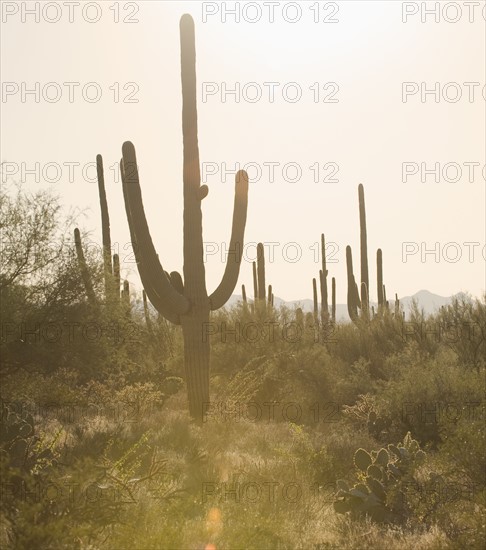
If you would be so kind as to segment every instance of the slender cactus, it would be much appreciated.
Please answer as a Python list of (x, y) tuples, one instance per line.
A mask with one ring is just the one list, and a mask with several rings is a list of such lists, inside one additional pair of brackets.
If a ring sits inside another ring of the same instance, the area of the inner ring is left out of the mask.
[[(364, 317), (369, 317), (369, 306), (368, 299), (369, 279), (367, 249), (367, 239), (366, 216), (364, 192), (364, 188), (362, 184), (359, 184), (358, 189), (359, 206), (360, 228), (360, 249), (361, 271), (361, 289), (365, 288), (365, 295), (361, 294), (361, 308)], [(365, 287), (362, 286), (364, 282)]]
[(74, 239), (76, 252), (82, 278), (88, 300), (88, 302), (93, 306), (96, 302), (96, 298), (88, 266), (85, 258), (79, 229), (75, 227), (74, 232)]
[(347, 281), (348, 283), (347, 300), (348, 312), (349, 316), (353, 322), (356, 322), (358, 318), (358, 308), (360, 307), (359, 300), (359, 294), (353, 271), (352, 255), (352, 251), (349, 245), (346, 248)]
[(124, 280), (122, 294), (122, 298), (123, 302), (128, 309), (129, 311), (130, 307), (130, 291), (129, 282), (126, 280)]
[(336, 321), (336, 282), (334, 277), (332, 277), (331, 284), (332, 301), (331, 312), (331, 316), (333, 325)]
[(246, 285), (242, 284), (242, 300), (244, 304), (247, 304), (247, 299), (245, 286)]
[(262, 243), (258, 243), (257, 248), (257, 266), (258, 288), (258, 296), (260, 301), (265, 302), (266, 297), (265, 274), (265, 264), (264, 247)]
[(181, 323), (184, 343), (184, 359), (190, 415), (201, 424), (205, 407), (209, 402), (209, 369), (210, 351), (209, 338), (205, 337), (209, 321), (209, 313), (222, 307), (230, 297), (237, 283), (242, 255), (248, 196), (248, 175), (242, 170), (236, 174), (233, 220), (228, 258), (222, 282), (209, 297), (206, 289), (203, 247), (201, 202), (208, 194), (208, 187), (201, 184), (197, 129), (195, 50), (194, 22), (190, 15), (184, 14), (180, 20), (181, 50), (183, 153), (183, 193), (184, 197), (183, 228), (184, 239), (183, 250), (184, 264), (183, 271), (184, 275), (183, 292), (178, 291), (165, 273), (156, 253), (149, 230), (143, 207), (135, 150), (131, 142), (124, 143), (121, 169), (126, 211), (140, 277), (149, 299), (156, 309), (168, 320)]
[(269, 308), (271, 306), (272, 306), (273, 293), (272, 292), (272, 285), (268, 285), (268, 289), (267, 298)]
[(397, 293), (395, 293), (395, 316), (398, 317), (400, 313), (400, 301), (399, 301)]
[(328, 289), (327, 284), (327, 278), (328, 272), (326, 262), (326, 251), (325, 238), (324, 234), (321, 234), (321, 253), (322, 267), (320, 273), (320, 280), (321, 302), (321, 314), (322, 326), (324, 326), (328, 323), (329, 319)]
[(378, 248), (377, 253), (377, 286), (378, 308), (378, 315), (382, 312), (384, 304), (384, 296), (383, 291), (384, 287), (383, 282), (383, 271), (382, 250)]
[(318, 322), (318, 303), (317, 286), (317, 282), (315, 278), (312, 279), (313, 291), (313, 312), (314, 322), (316, 326)]
[(101, 155), (97, 155), (96, 160), (98, 185), (102, 226), (102, 239), (103, 257), (105, 288), (105, 296), (107, 300), (110, 297), (113, 290), (113, 271), (111, 251), (111, 245), (110, 224), (106, 194), (104, 179), (103, 162)]
[(254, 298), (254, 304), (256, 304), (259, 295), (258, 288), (258, 287), (257, 266), (255, 261), (252, 262), (253, 278)]

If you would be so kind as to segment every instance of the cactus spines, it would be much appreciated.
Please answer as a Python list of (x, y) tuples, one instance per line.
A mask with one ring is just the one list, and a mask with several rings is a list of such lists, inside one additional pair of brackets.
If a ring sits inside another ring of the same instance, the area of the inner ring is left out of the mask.
[(331, 317), (332, 323), (336, 323), (336, 286), (335, 277), (332, 277), (331, 284), (331, 292), (332, 298), (331, 296), (332, 301), (331, 312)]
[[(361, 295), (361, 308), (366, 317), (368, 316), (368, 302), (367, 291), (369, 287), (368, 257), (367, 256), (367, 239), (366, 216), (364, 192), (364, 188), (362, 184), (359, 184), (358, 189), (359, 206), (360, 228), (360, 250), (361, 272), (361, 282), (366, 285), (366, 296)], [(363, 287), (361, 283), (361, 290)]]
[(382, 250), (378, 248), (376, 257), (377, 259), (377, 287), (378, 309), (378, 313), (382, 312), (384, 304), (384, 296), (383, 273)]
[(206, 289), (202, 227), (201, 201), (207, 194), (207, 186), (201, 186), (197, 128), (196, 82), (194, 21), (190, 15), (186, 14), (180, 19), (181, 53), (183, 151), (183, 195), (184, 199), (183, 228), (184, 242), (183, 247), (184, 267), (183, 293), (178, 292), (165, 273), (154, 248), (144, 211), (134, 146), (129, 141), (123, 144), (122, 175), (126, 212), (140, 276), (148, 297), (156, 309), (169, 320), (181, 323), (184, 343), (184, 362), (190, 415), (201, 424), (203, 416), (203, 408), (209, 401), (209, 364), (210, 352), (209, 339), (201, 337), (209, 321), (210, 310), (215, 310), (224, 305), (234, 290), (238, 277), (243, 249), (243, 242), (246, 220), (248, 193), (248, 176), (243, 170), (236, 174), (233, 220), (229, 255), (222, 281), (213, 294), (209, 296)]
[(320, 273), (321, 306), (321, 316), (323, 327), (328, 322), (329, 318), (328, 289), (327, 284), (327, 278), (328, 272), (326, 262), (326, 250), (325, 238), (324, 234), (321, 234), (321, 253), (322, 267)]
[(79, 229), (75, 227), (74, 232), (74, 236), (75, 248), (82, 278), (88, 300), (89, 303), (93, 305), (96, 303), (96, 298), (88, 266), (85, 258)]
[(358, 315), (358, 308), (360, 307), (359, 300), (359, 295), (353, 271), (352, 255), (352, 251), (349, 245), (346, 248), (347, 281), (348, 282), (347, 299), (348, 312), (349, 316), (353, 322), (356, 322)]
[(265, 266), (264, 247), (262, 243), (258, 243), (257, 248), (257, 266), (258, 288), (258, 299), (264, 302), (266, 298), (265, 291), (266, 293), (265, 278)]
[(114, 287), (114, 291), (116, 299), (119, 300), (120, 298), (120, 286), (121, 282), (120, 273), (120, 266), (119, 255), (114, 253), (113, 258), (113, 265)]

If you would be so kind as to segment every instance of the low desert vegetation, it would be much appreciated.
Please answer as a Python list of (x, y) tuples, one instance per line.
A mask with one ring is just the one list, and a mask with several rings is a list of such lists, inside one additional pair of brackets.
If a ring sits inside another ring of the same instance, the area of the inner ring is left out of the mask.
[[(57, 198), (48, 192), (31, 195), (21, 189), (1, 195), (2, 244), (1, 301), (2, 308), (0, 461), (1, 475), (1, 548), (32, 549), (367, 549), (483, 549), (486, 543), (485, 333), (486, 301), (463, 297), (428, 317), (417, 307), (407, 314), (408, 323), (443, 327), (442, 332), (404, 330), (403, 312), (386, 310), (365, 320), (327, 325), (299, 311), (251, 300), (211, 313), (208, 335), (211, 346), (210, 398), (198, 423), (189, 414), (181, 327), (168, 323), (112, 270), (114, 287), (108, 286), (103, 254), (83, 246), (89, 235), (79, 232), (84, 265), (73, 241), (73, 217), (63, 217)], [(91, 282), (93, 295), (87, 293), (86, 274)]]

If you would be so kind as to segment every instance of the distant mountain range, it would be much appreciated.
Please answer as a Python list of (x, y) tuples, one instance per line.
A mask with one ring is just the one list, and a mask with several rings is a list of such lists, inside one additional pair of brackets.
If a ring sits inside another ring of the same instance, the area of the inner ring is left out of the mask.
[[(445, 297), (434, 294), (427, 290), (421, 290), (411, 296), (399, 297), (400, 303), (404, 310), (407, 317), (413, 299), (417, 302), (420, 309), (424, 310), (425, 314), (432, 314), (438, 310), (442, 306), (448, 305), (454, 297)], [(290, 309), (297, 307), (301, 307), (304, 312), (313, 312), (313, 300), (309, 299), (305, 299), (292, 301), (286, 301), (274, 296), (274, 304), (277, 308), (284, 305)], [(348, 321), (349, 319), (347, 308), (347, 304), (336, 304), (336, 319), (339, 321)], [(225, 307), (230, 308), (243, 298), (241, 295), (232, 295)], [(388, 297), (390, 308), (394, 307), (394, 297)], [(376, 303), (372, 302), (370, 304), (376, 307)], [(460, 297), (462, 293), (454, 295)]]

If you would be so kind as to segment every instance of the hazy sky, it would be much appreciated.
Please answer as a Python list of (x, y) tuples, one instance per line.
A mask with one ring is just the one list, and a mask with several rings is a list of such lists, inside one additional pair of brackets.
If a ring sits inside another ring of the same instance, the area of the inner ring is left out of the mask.
[[(235, 165), (246, 166), (251, 177), (246, 242), (275, 243), (267, 247), (267, 278), (277, 296), (287, 300), (312, 297), (311, 278), (318, 275), (317, 243), (323, 231), (329, 243), (329, 276), (336, 276), (339, 303), (346, 300), (345, 246), (352, 245), (356, 277), (359, 271), (358, 183), (364, 183), (367, 209), (371, 299), (376, 299), (375, 249), (382, 247), (387, 295), (407, 296), (425, 288), (444, 296), (463, 290), (478, 295), (485, 290), (485, 178), (485, 3), (440, 3), (437, 15), (424, 13), (420, 3), (391, 1), (275, 2), (273, 23), (267, 6), (262, 6), (259, 21), (256, 2), (169, 2), (165, 1), (107, 2), (39, 2), (39, 22), (24, 10), (35, 9), (35, 2), (2, 2), (1, 65), (2, 78), (1, 159), (12, 180), (24, 180), (30, 189), (54, 186), (65, 205), (87, 210), (81, 226), (92, 231), (92, 240), (101, 241), (97, 187), (92, 166), (82, 171), (100, 152), (104, 159), (113, 242), (119, 243), (126, 276), (137, 285), (138, 274), (130, 259), (129, 240), (121, 187), (113, 168), (120, 160), (122, 143), (129, 139), (136, 145), (145, 207), (151, 231), (164, 269), (182, 271), (182, 147), (179, 18), (184, 12), (193, 14), (196, 30), (200, 158), (210, 191), (203, 203), (204, 240), (209, 243), (206, 267), (208, 292), (217, 287), (224, 269), (224, 243), (230, 239)], [(256, 249), (248, 245), (237, 289), (244, 282), (252, 295), (251, 263)], [(40, 162), (40, 181), (32, 174), (21, 174), (21, 166), (31, 169)], [(238, 9), (241, 21), (223, 10)], [(40, 95), (20, 93), (34, 89), (37, 82)], [(437, 176), (426, 172), (439, 163)], [(420, 254), (435, 248), (438, 255)], [(404, 246), (410, 253), (404, 261)]]

